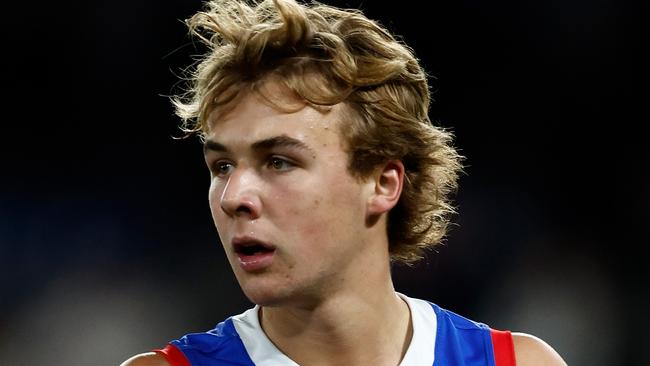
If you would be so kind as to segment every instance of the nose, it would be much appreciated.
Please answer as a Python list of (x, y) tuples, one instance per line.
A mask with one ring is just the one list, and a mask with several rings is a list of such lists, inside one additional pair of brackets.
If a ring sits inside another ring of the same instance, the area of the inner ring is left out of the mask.
[(243, 217), (252, 220), (258, 218), (261, 213), (262, 205), (259, 194), (260, 183), (256, 176), (255, 172), (245, 169), (235, 169), (229, 177), (220, 200), (220, 205), (223, 212), (232, 217)]

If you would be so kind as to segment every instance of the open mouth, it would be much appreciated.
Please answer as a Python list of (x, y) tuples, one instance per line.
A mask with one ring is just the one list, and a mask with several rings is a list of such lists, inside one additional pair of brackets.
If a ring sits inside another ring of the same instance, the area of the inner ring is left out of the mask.
[(272, 245), (250, 238), (240, 238), (236, 239), (233, 239), (232, 243), (235, 251), (238, 255), (243, 256), (252, 256), (265, 254), (274, 252), (276, 248)]
[(249, 273), (259, 273), (270, 267), (272, 265), (276, 248), (273, 245), (262, 242), (252, 238), (235, 238), (232, 242), (233, 248), (238, 258), (239, 264), (243, 270)]
[(247, 256), (252, 256), (257, 254), (261, 254), (273, 252), (274, 249), (261, 244), (251, 244), (247, 245), (239, 244), (235, 246), (235, 253)]

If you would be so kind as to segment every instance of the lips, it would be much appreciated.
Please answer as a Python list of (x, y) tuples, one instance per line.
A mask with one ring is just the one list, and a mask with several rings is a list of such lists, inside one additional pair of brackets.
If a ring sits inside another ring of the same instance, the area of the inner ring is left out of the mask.
[(245, 254), (250, 255), (255, 252), (273, 251), (275, 248), (273, 245), (253, 238), (245, 237), (237, 237), (232, 240), (232, 244), (234, 249), (236, 253), (241, 254)]
[(267, 268), (272, 264), (275, 252), (275, 247), (271, 244), (249, 237), (236, 237), (231, 241), (233, 249), (239, 260), (240, 267), (247, 272), (258, 272)]

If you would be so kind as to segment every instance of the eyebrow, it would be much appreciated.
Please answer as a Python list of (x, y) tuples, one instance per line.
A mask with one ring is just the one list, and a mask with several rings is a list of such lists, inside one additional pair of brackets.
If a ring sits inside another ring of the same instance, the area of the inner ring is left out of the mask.
[[(294, 138), (284, 135), (280, 135), (254, 142), (251, 146), (252, 149), (256, 151), (265, 151), (280, 147), (284, 147), (295, 148), (309, 151), (313, 153), (313, 150), (303, 142)], [(229, 152), (229, 149), (224, 145), (218, 142), (211, 140), (205, 140), (203, 147), (204, 154), (208, 154), (208, 151), (221, 152)]]
[(209, 152), (207, 151), (222, 152), (226, 152), (230, 151), (226, 148), (226, 146), (222, 144), (215, 141), (210, 140), (206, 140), (203, 145), (203, 151), (205, 155)]

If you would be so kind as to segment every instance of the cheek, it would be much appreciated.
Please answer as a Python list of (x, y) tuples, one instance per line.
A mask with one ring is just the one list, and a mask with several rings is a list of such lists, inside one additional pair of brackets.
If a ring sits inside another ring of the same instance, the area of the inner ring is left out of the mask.
[(292, 216), (297, 217), (299, 222), (296, 228), (299, 228), (302, 235), (313, 237), (321, 235), (329, 225), (329, 218), (326, 212), (330, 211), (326, 203), (324, 205), (322, 197), (303, 201), (308, 204), (292, 213)]
[(217, 196), (216, 185), (213, 183), (211, 183), (208, 193), (208, 199), (210, 208), (213, 215), (214, 217), (214, 210), (215, 208), (218, 204), (217, 200)]
[(218, 184), (213, 180), (210, 185), (208, 195), (209, 206), (215, 225), (217, 222), (217, 220), (222, 213), (221, 206), (221, 198), (223, 190), (222, 185)]
[(296, 208), (291, 214), (297, 221), (295, 227), (299, 229), (301, 236), (313, 243), (318, 243), (318, 247), (335, 245), (345, 241), (346, 236), (353, 235), (357, 230), (357, 224), (363, 223), (362, 214), (359, 203), (360, 197), (354, 186), (332, 182), (325, 187), (329, 188), (319, 190), (318, 195), (314, 194), (310, 197), (299, 201), (301, 206)]
[[(221, 201), (222, 193), (223, 189), (213, 181), (209, 189), (208, 197), (210, 210), (213, 221), (214, 226), (217, 230), (220, 241), (224, 247), (227, 240), (227, 236), (228, 228), (227, 221), (225, 221), (226, 216), (224, 212), (221, 207)], [(231, 257), (229, 251), (226, 251), (227, 256)]]
[(217, 179), (212, 179), (210, 183), (208, 194), (208, 199), (211, 207), (219, 207), (225, 184), (224, 182)]

